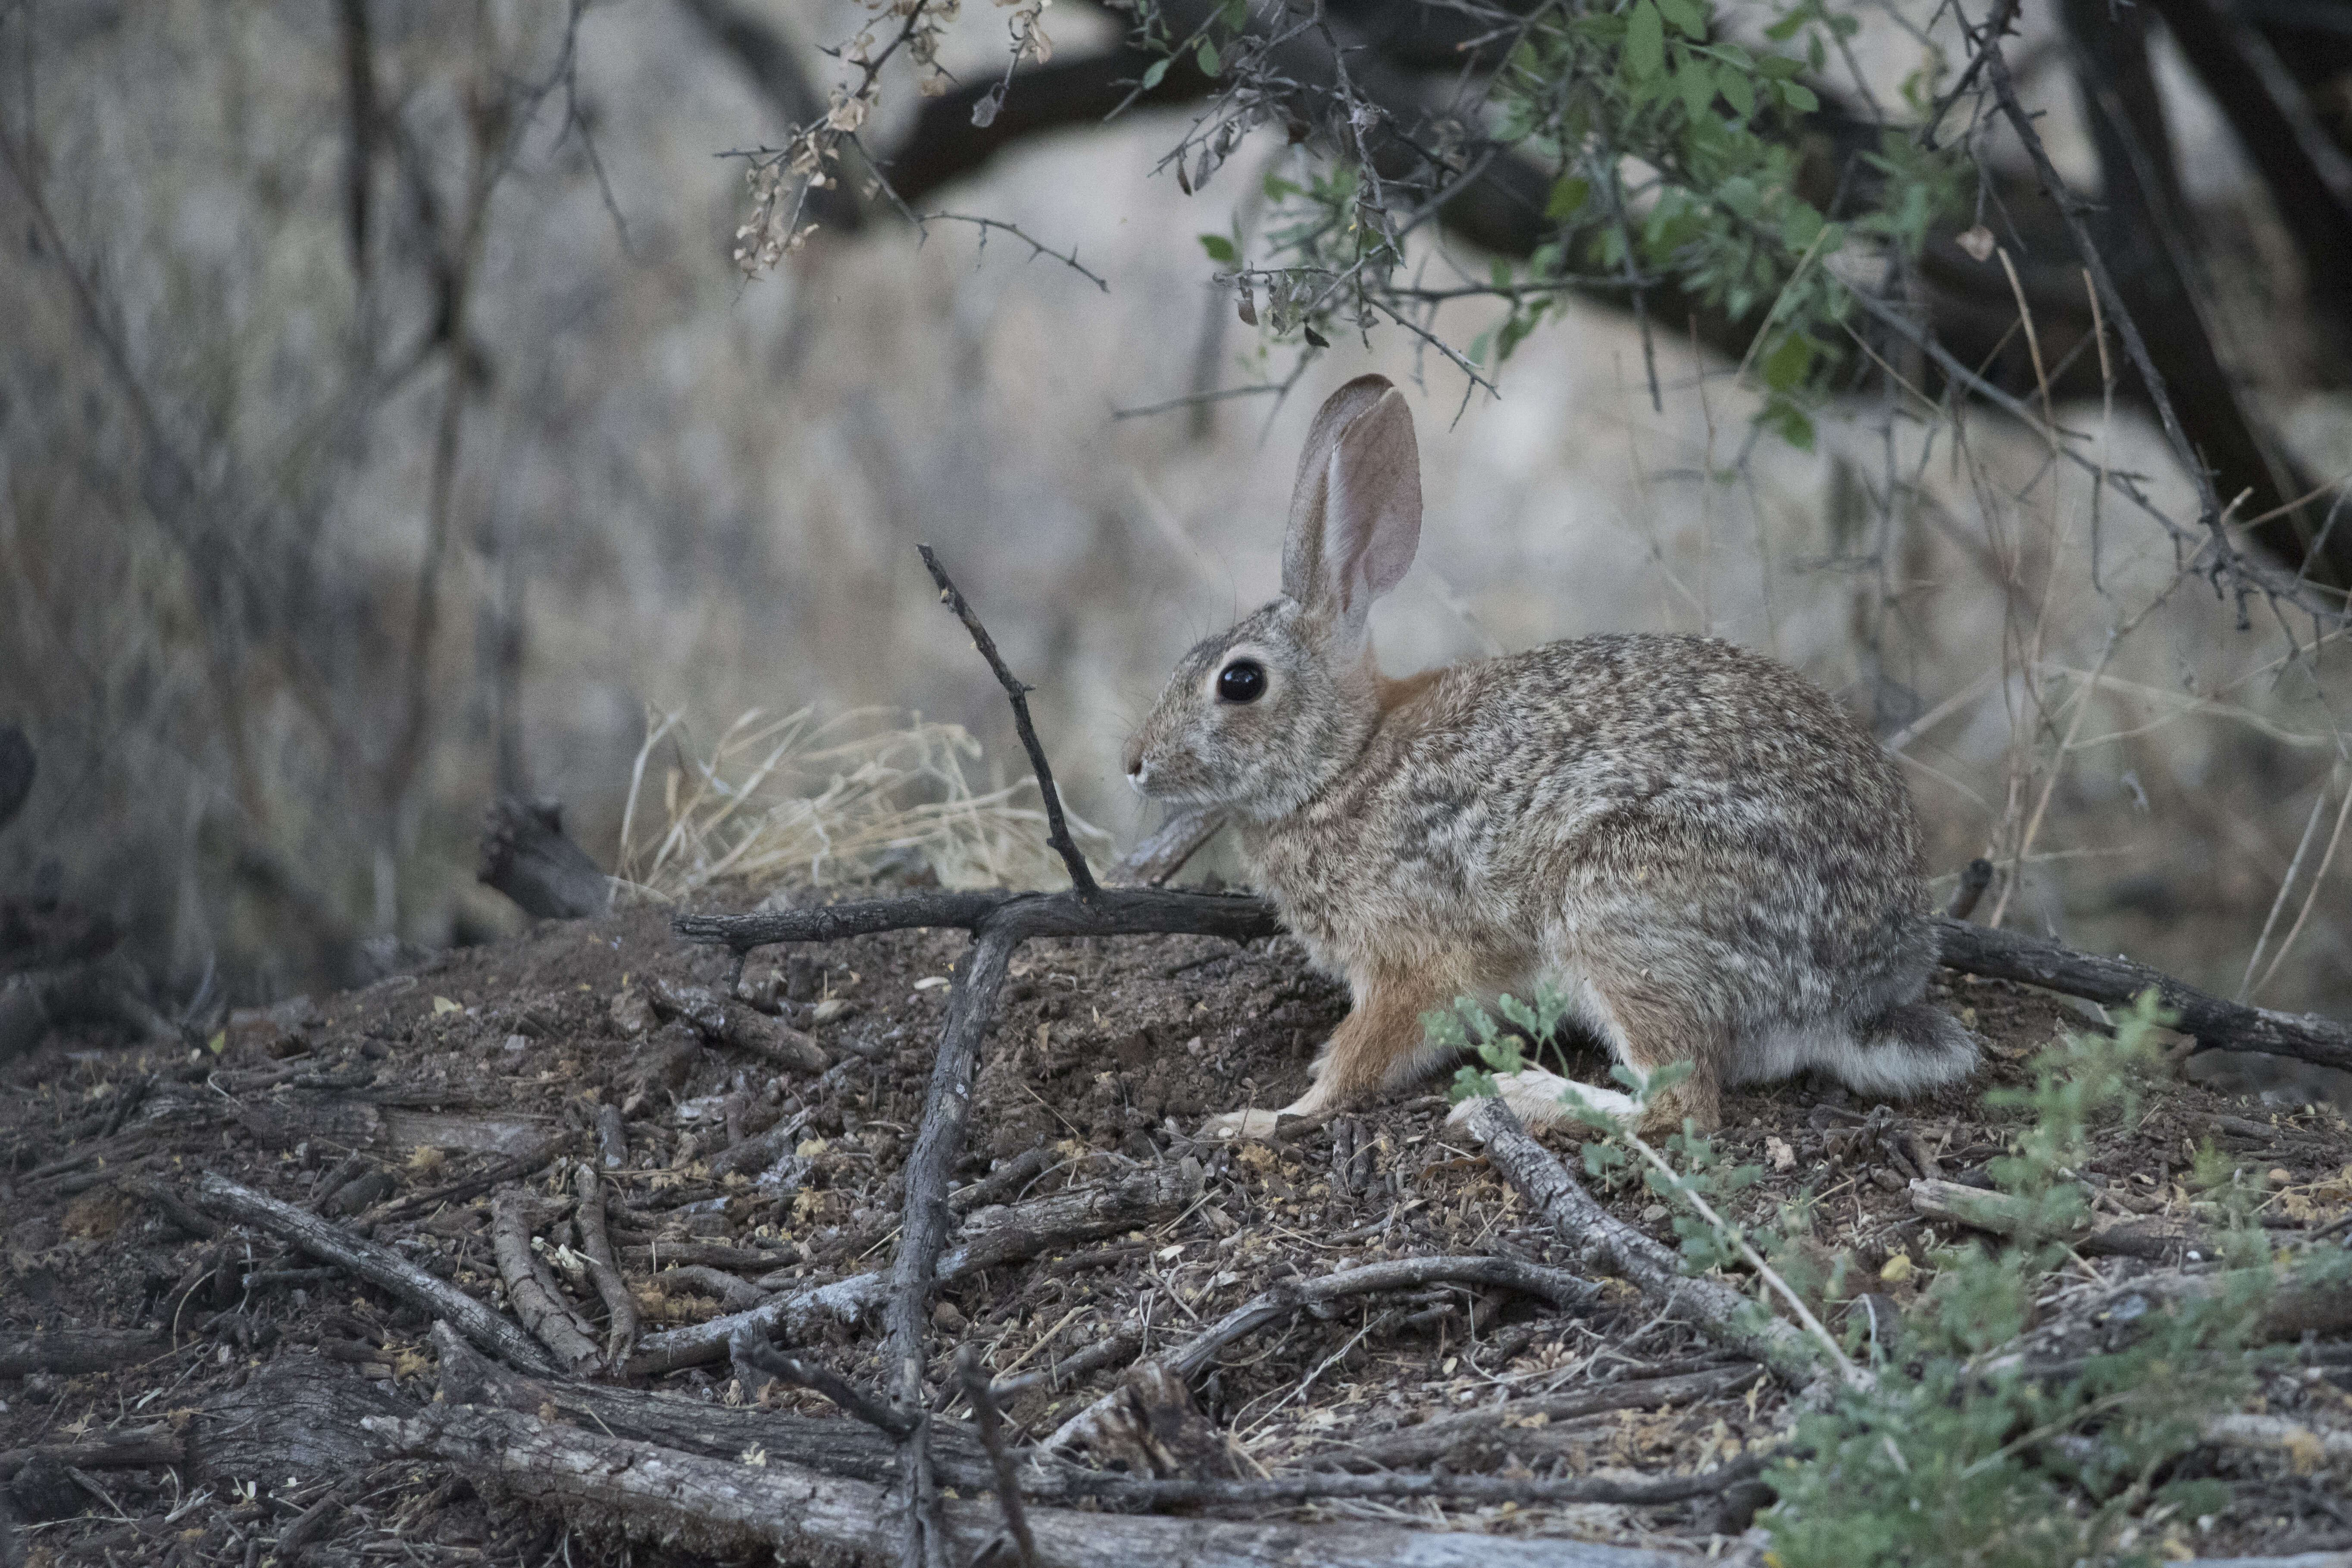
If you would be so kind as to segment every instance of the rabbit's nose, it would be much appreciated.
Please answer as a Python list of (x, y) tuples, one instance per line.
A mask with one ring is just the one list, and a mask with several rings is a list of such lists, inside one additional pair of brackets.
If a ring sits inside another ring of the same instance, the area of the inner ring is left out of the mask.
[(1123, 758), (1125, 771), (1131, 784), (1139, 789), (1144, 784), (1148, 773), (1140, 735), (1130, 738), (1126, 743)]

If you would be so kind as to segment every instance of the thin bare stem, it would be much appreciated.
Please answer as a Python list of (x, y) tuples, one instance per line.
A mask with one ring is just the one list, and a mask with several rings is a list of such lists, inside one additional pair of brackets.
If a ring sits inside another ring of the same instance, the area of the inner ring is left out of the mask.
[(1070, 837), (1049, 763), (1035, 732), (1025, 699), (1032, 688), (1016, 679), (1007, 668), (988, 631), (945, 572), (930, 544), (921, 544), (918, 549), (940, 593), (941, 602), (949, 605), (967, 627), (976, 647), (1006, 691), (1014, 713), (1016, 729), (1035, 773), (1049, 826), (1048, 843), (1060, 856), (1081, 899), (1090, 900), (1099, 889), (1085, 858)]

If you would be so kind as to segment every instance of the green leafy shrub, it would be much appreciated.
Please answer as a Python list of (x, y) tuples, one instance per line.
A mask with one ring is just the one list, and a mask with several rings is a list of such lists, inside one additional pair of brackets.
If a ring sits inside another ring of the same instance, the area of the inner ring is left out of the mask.
[[(1859, 1380), (1825, 1380), (1768, 1476), (1779, 1502), (1763, 1519), (1779, 1568), (2044, 1568), (2055, 1564), (2154, 1563), (2175, 1552), (2193, 1521), (2227, 1502), (2224, 1485), (2173, 1473), (2199, 1441), (2203, 1417), (2243, 1404), (2265, 1359), (2248, 1334), (2278, 1276), (2249, 1203), (2225, 1163), (2203, 1162), (2199, 1177), (2225, 1225), (2217, 1289), (2151, 1306), (2120, 1342), (2062, 1365), (2036, 1365), (2020, 1351), (2038, 1296), (2089, 1211), (2079, 1173), (2099, 1128), (2135, 1119), (2159, 1057), (2152, 1035), (2166, 1019), (2151, 993), (2121, 1019), (2113, 1036), (2069, 1035), (2034, 1058), (2026, 1087), (1989, 1092), (1988, 1104), (2014, 1117), (2008, 1152), (1988, 1168), (1998, 1191), (2027, 1206), (2023, 1237), (2000, 1246), (1962, 1239), (1934, 1254), (1931, 1279), (1893, 1334), (1866, 1344), (1863, 1313), (1851, 1314), (1841, 1348), (1869, 1369)], [(1858, 1270), (1843, 1253), (1822, 1268), (1802, 1199), (1760, 1223), (1731, 1220), (1720, 1204), (1758, 1180), (1756, 1168), (1727, 1165), (1707, 1140), (1687, 1131), (1655, 1152), (1606, 1117), (1578, 1112), (1596, 1135), (1584, 1151), (1586, 1170), (1605, 1182), (1641, 1168), (1646, 1185), (1677, 1205), (1676, 1226), (1690, 1268), (1730, 1268), (1757, 1252), (1801, 1295), (1834, 1300)], [(1540, 994), (1534, 1006), (1502, 998), (1490, 1012), (1469, 998), (1427, 1019), (1429, 1038), (1477, 1055), (1456, 1077), (1456, 1096), (1494, 1092), (1494, 1075), (1519, 1070), (1559, 1026), (1567, 1007)], [(1665, 1080), (1620, 1072), (1619, 1080), (1638, 1097)], [(2294, 1272), (2343, 1267), (2332, 1257), (2292, 1260)]]

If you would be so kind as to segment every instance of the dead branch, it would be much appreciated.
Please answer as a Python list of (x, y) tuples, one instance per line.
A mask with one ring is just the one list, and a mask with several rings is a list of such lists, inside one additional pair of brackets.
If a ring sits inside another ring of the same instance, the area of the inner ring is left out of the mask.
[(650, 987), (649, 999), (656, 1012), (666, 1019), (683, 1019), (708, 1041), (748, 1051), (788, 1071), (814, 1075), (831, 1066), (833, 1058), (809, 1036), (744, 1004), (722, 997), (709, 988), (659, 977)]
[(19, 1378), (37, 1373), (71, 1374), (116, 1370), (136, 1363), (168, 1348), (168, 1337), (155, 1331), (135, 1330), (68, 1331), (0, 1338), (0, 1378)]
[(969, 631), (977, 648), (1006, 692), (1013, 710), (1016, 729), (1037, 781), (1049, 827), (1048, 843), (1063, 860), (1080, 900), (1091, 900), (1098, 889), (1084, 857), (1070, 837), (1048, 762), (1034, 730), (1024, 698), (1031, 688), (1012, 675), (986, 628), (946, 573), (929, 544), (918, 545), (920, 555), (940, 591), (941, 601), (949, 605)]
[[(1058, 1193), (1048, 1197), (974, 1216), (954, 1247), (939, 1258), (932, 1276), (944, 1284), (1062, 1246), (1157, 1223), (1180, 1213), (1197, 1196), (1205, 1176), (1196, 1163), (1186, 1161), (1177, 1170), (1144, 1169), (1111, 1186)], [(869, 1273), (781, 1295), (758, 1308), (645, 1337), (628, 1368), (631, 1376), (646, 1376), (726, 1358), (729, 1338), (746, 1324), (772, 1340), (779, 1334), (793, 1342), (805, 1342), (834, 1323), (857, 1324), (882, 1306), (891, 1289), (891, 1275)]]
[[(436, 1459), (522, 1502), (573, 1518), (713, 1553), (766, 1550), (788, 1559), (892, 1555), (898, 1542), (884, 1489), (766, 1457), (764, 1465), (706, 1458), (497, 1410), (445, 1405), (427, 1407), (414, 1418), (370, 1417), (365, 1428), (408, 1456)], [(1305, 1562), (1371, 1568), (1690, 1568), (1688, 1555), (1564, 1541), (1436, 1533), (1392, 1525), (1223, 1521), (1040, 1509), (1028, 1512), (1040, 1568), (1131, 1568), (1138, 1563), (1183, 1562), (1190, 1568), (1264, 1568), (1271, 1562)], [(994, 1502), (954, 1501), (940, 1510), (957, 1561), (970, 1561), (1000, 1527)]]
[(575, 1135), (568, 1131), (552, 1134), (534, 1147), (520, 1154), (495, 1163), (476, 1174), (379, 1207), (363, 1216), (363, 1225), (372, 1227), (433, 1209), (440, 1205), (468, 1200), (500, 1184), (538, 1173), (562, 1156), (573, 1142)]
[(892, 1272), (892, 1296), (884, 1314), (887, 1342), (884, 1363), (892, 1394), (903, 1410), (922, 1405), (923, 1342), (936, 1267), (950, 1221), (946, 1185), (962, 1148), (979, 1046), (992, 1020), (1017, 937), (992, 929), (979, 937), (955, 969), (949, 1016), (936, 1057), (915, 1145), (903, 1168), (906, 1190), (901, 1240)]
[(748, 1373), (763, 1373), (790, 1385), (813, 1390), (853, 1417), (898, 1440), (913, 1435), (919, 1419), (888, 1403), (875, 1398), (821, 1364), (783, 1353), (765, 1342), (751, 1326), (739, 1327), (730, 1340), (730, 1356), (747, 1392), (759, 1386), (761, 1380)]
[[(1327, 1456), (1329, 1462), (1352, 1468), (1375, 1466), (1392, 1470), (1445, 1463), (1449, 1469), (1467, 1468), (1455, 1463), (1456, 1452), (1465, 1444), (1494, 1437), (1521, 1444), (1529, 1434), (1517, 1425), (1506, 1433), (1501, 1422), (1523, 1423), (1537, 1416), (1551, 1424), (1622, 1410), (1653, 1410), (1739, 1394), (1763, 1373), (1751, 1363), (1734, 1363), (1696, 1372), (1653, 1378), (1628, 1379), (1586, 1392), (1518, 1400), (1435, 1416), (1382, 1436), (1348, 1444)], [(1632, 1500), (1592, 1498), (1594, 1501)]]
[(635, 1300), (624, 1279), (609, 1238), (603, 1186), (592, 1166), (583, 1163), (574, 1170), (574, 1188), (578, 1200), (575, 1215), (589, 1273), (606, 1309), (608, 1326), (604, 1355), (607, 1366), (618, 1371), (633, 1351), (640, 1325)]
[(1221, 830), (1225, 822), (1221, 813), (1210, 808), (1192, 808), (1174, 811), (1160, 827), (1114, 864), (1108, 874), (1113, 883), (1156, 887), (1164, 884)]
[(705, 1265), (688, 1263), (666, 1268), (652, 1277), (654, 1284), (667, 1291), (689, 1291), (716, 1297), (730, 1312), (753, 1309), (767, 1300), (772, 1293), (726, 1270)]
[(2292, 1015), (2224, 1000), (2146, 965), (2123, 958), (2102, 958), (2016, 933), (1947, 918), (1937, 920), (1942, 965), (1966, 973), (2021, 983), (2108, 1005), (2127, 1005), (2151, 989), (2178, 1018), (2177, 1027), (2209, 1048), (2269, 1052), (2340, 1068), (2352, 1068), (2352, 1027), (2317, 1015)]
[(2236, 551), (2228, 537), (2221, 502), (2211, 475), (2183, 430), (2174, 405), (2140, 331), (2084, 219), (2085, 205), (2070, 193), (2048, 154), (2032, 120), (2018, 97), (1999, 42), (2016, 13), (2019, 0), (2002, 0), (1989, 26), (1985, 55), (1987, 75), (2002, 114), (2027, 152), (2045, 196), (2056, 206), (2065, 223), (2078, 258), (2090, 275), (2156, 412), (2175, 458), (2190, 478), (2199, 497), (2200, 523), (2210, 532), (2216, 584), (2226, 574), (2240, 599), (2242, 621), (2246, 587), (2234, 572)]
[(1686, 1319), (1719, 1343), (1765, 1364), (1794, 1385), (1810, 1385), (1826, 1371), (1820, 1352), (1800, 1331), (1723, 1282), (1685, 1275), (1676, 1253), (1612, 1214), (1591, 1196), (1564, 1166), (1531, 1137), (1500, 1098), (1480, 1100), (1466, 1123), (1492, 1163), (1570, 1246), (1580, 1268), (1612, 1275), (1636, 1286), (1658, 1309)]
[(1004, 1515), (1006, 1529), (1015, 1545), (1023, 1568), (1034, 1568), (1038, 1553), (1016, 1479), (1016, 1466), (1003, 1438), (1003, 1422), (990, 1377), (982, 1366), (977, 1347), (968, 1342), (959, 1351), (958, 1372), (964, 1393), (972, 1407), (979, 1434), (991, 1463), (996, 1495)]
[(2202, 1226), (2156, 1217), (2086, 1215), (2079, 1225), (2057, 1233), (2045, 1233), (2035, 1226), (2031, 1205), (2020, 1197), (1940, 1180), (1919, 1178), (1908, 1184), (1912, 1208), (1923, 1217), (2010, 1237), (2031, 1240), (2057, 1239), (2090, 1255), (2135, 1257), (2158, 1262), (2212, 1256), (2213, 1240)]
[(140, 1429), (110, 1432), (91, 1440), (0, 1450), (0, 1483), (11, 1479), (30, 1464), (46, 1463), (90, 1469), (120, 1469), (171, 1467), (185, 1469), (189, 1463), (187, 1434), (182, 1429), (160, 1425)]
[(593, 1338), (565, 1300), (549, 1268), (533, 1251), (533, 1231), (545, 1218), (539, 1201), (518, 1186), (501, 1188), (493, 1199), (492, 1237), (495, 1255), (509, 1304), (523, 1324), (575, 1376), (598, 1359)]
[(920, 927), (957, 927), (976, 931), (984, 924), (1013, 932), (1024, 941), (1031, 938), (1197, 933), (1244, 942), (1276, 934), (1282, 930), (1269, 902), (1252, 897), (1150, 889), (1111, 888), (1084, 901), (1072, 893), (934, 892), (812, 908), (727, 915), (684, 915), (673, 921), (673, 929), (688, 940), (729, 945), (740, 952), (784, 942), (828, 942), (876, 932)]
[(518, 1325), (383, 1247), (361, 1239), (337, 1226), (248, 1188), (214, 1171), (201, 1176), (194, 1194), (194, 1203), (221, 1217), (262, 1230), (326, 1262), (336, 1265), (436, 1317), (447, 1320), (476, 1344), (525, 1370), (549, 1375), (558, 1370), (545, 1351)]
[(530, 915), (561, 920), (602, 917), (612, 906), (612, 882), (592, 858), (563, 833), (561, 803), (551, 798), (528, 800), (510, 795), (499, 797), (487, 813), (477, 879), (500, 892)]
[[(1503, 1256), (1445, 1257), (1395, 1259), (1339, 1271), (1311, 1280), (1286, 1280), (1242, 1304), (1154, 1363), (1182, 1384), (1206, 1372), (1225, 1347), (1303, 1309), (1354, 1295), (1453, 1283), (1487, 1285), (1539, 1297), (1566, 1310), (1589, 1306), (1597, 1299), (1600, 1288), (1572, 1273)], [(1110, 1437), (1124, 1391), (1113, 1390), (1070, 1417), (1042, 1446), (1048, 1451), (1098, 1445)]]

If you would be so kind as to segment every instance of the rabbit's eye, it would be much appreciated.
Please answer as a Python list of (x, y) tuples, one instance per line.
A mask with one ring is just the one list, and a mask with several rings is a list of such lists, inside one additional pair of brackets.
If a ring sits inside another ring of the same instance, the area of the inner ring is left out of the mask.
[(1255, 661), (1244, 659), (1234, 661), (1221, 670), (1217, 679), (1218, 696), (1223, 700), (1235, 703), (1248, 703), (1255, 700), (1265, 692), (1267, 682), (1264, 668)]

